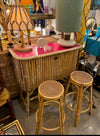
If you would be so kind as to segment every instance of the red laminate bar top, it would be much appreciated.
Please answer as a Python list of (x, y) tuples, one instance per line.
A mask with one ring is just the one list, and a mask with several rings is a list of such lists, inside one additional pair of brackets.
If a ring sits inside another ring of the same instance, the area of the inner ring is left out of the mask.
[(56, 43), (49, 43), (48, 46), (50, 46), (52, 48), (51, 51), (45, 51), (45, 46), (42, 48), (38, 48), (38, 46), (36, 45), (34, 45), (32, 51), (24, 53), (26, 52), (23, 53), (21, 52), (17, 52), (13, 50), (15, 49), (12, 49), (17, 56), (22, 58), (29, 57), (33, 57), (46, 54), (51, 53), (62, 51), (74, 48), (79, 46), (80, 45), (76, 44), (72, 47), (64, 47)]

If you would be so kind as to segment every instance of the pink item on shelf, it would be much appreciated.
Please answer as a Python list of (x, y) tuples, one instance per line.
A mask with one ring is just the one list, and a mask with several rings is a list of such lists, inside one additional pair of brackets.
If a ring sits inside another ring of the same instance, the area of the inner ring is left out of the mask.
[(44, 10), (45, 8), (45, 13), (48, 13), (49, 9), (48, 10), (48, 6), (45, 6)]
[(51, 51), (45, 51), (45, 46), (42, 48), (38, 48), (38, 46), (36, 45), (33, 46), (33, 50), (30, 52), (24, 52), (26, 53), (18, 52), (14, 51), (14, 49), (12, 49), (18, 57), (24, 57), (22, 58), (29, 57), (33, 57), (46, 54), (50, 53), (59, 52), (65, 50), (74, 48), (79, 46), (80, 45), (76, 44), (72, 47), (68, 48), (69, 47), (65, 48), (60, 45), (56, 43), (49, 43), (48, 46), (50, 46), (52, 48)]

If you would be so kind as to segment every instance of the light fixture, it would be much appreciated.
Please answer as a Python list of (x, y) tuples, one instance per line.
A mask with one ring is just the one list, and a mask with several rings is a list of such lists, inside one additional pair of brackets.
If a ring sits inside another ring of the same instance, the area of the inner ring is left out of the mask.
[(96, 22), (95, 18), (91, 17), (89, 17), (86, 22), (86, 32), (84, 38), (84, 44), (86, 42), (89, 35), (90, 33), (91, 35), (91, 33), (94, 29), (95, 22)]
[(2, 51), (3, 50), (2, 47), (1, 36), (1, 24), (0, 27), (0, 50)]
[[(30, 41), (30, 29), (33, 29), (33, 22), (30, 17), (26, 10), (23, 6), (13, 6), (11, 9), (10, 13), (7, 19), (7, 30), (10, 31), (20, 31), (21, 44), (19, 44), (15, 46), (14, 45), (14, 50), (20, 52), (27, 52), (32, 51), (32, 47)], [(24, 44), (23, 33), (24, 30), (27, 30), (28, 32), (28, 41), (29, 45), (26, 45)], [(12, 36), (9, 36), (10, 34), (9, 32), (8, 37), (10, 38)]]
[(7, 17), (10, 13), (10, 10), (8, 8), (6, 11)]
[(56, 29), (58, 32), (62, 32), (63, 33), (62, 38), (63, 39), (58, 40), (57, 43), (61, 45), (66, 47), (67, 45), (67, 47), (70, 46), (74, 46), (76, 42), (74, 40), (70, 40), (70, 33), (74, 32), (78, 32), (80, 30), (81, 20), (83, 5), (83, 0), (56, 0)]

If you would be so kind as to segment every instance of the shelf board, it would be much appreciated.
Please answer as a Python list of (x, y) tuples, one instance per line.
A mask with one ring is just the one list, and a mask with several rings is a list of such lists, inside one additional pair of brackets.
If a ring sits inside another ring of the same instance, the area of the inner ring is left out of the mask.
[(33, 13), (35, 14), (30, 14), (31, 19), (55, 19), (55, 14), (46, 14), (38, 13), (40, 14), (36, 13)]

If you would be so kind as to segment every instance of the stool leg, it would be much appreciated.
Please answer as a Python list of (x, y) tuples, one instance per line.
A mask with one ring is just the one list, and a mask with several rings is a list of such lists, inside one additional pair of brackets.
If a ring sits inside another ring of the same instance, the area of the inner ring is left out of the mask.
[(67, 94), (71, 81), (70, 83), (70, 78), (67, 85), (67, 87), (65, 92), (65, 96)]
[[(73, 84), (75, 88), (72, 90), (75, 90), (75, 92), (80, 92), (79, 91), (79, 86), (74, 84)], [(74, 99), (77, 99), (77, 94), (75, 93), (74, 95)]]
[(62, 136), (64, 133), (64, 124), (63, 119), (64, 115), (63, 117), (64, 113), (63, 108), (63, 95), (60, 99), (59, 112), (60, 120), (61, 132)]
[(29, 117), (29, 111), (30, 111), (29, 107), (30, 103), (29, 95), (29, 91), (27, 91), (27, 96), (26, 100), (27, 98), (26, 102), (27, 100), (26, 106), (26, 110)]
[(81, 85), (80, 90), (78, 94), (77, 109), (76, 110), (75, 119), (74, 126), (77, 126), (79, 121), (80, 113), (81, 106), (83, 94), (83, 85), (82, 87)]
[[(73, 100), (77, 100), (77, 93), (75, 93), (73, 99)], [(76, 88), (78, 86), (75, 86), (75, 91), (75, 92), (79, 91), (79, 88)]]
[(90, 88), (90, 114), (92, 114), (92, 85)]
[(39, 110), (37, 116), (37, 122), (36, 131), (36, 135), (40, 134), (39, 133), (41, 124), (43, 111), (43, 99), (41, 98), (39, 98)]

